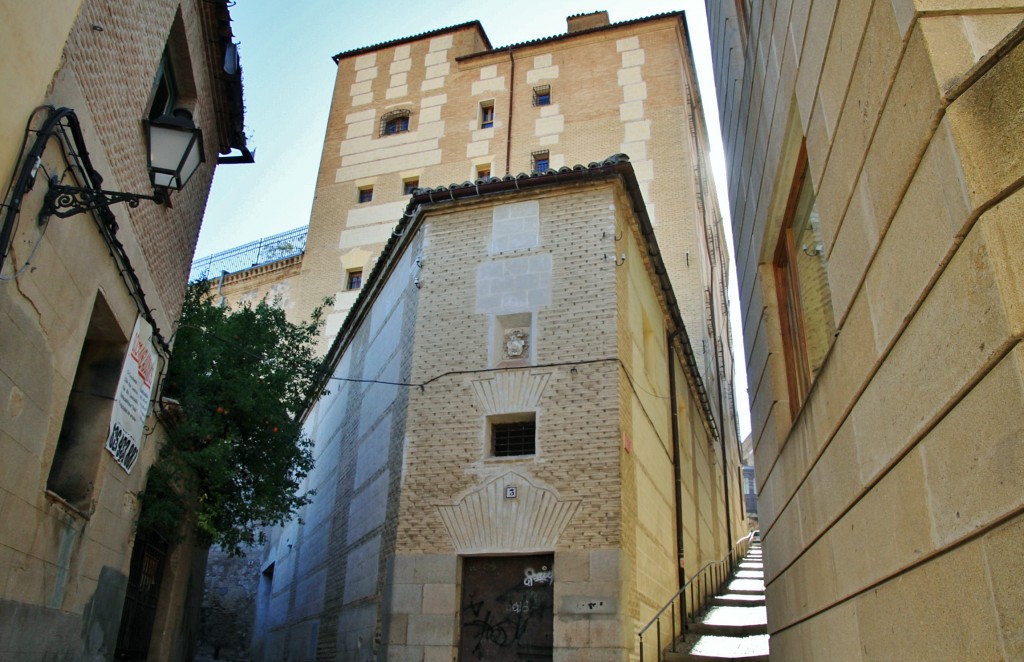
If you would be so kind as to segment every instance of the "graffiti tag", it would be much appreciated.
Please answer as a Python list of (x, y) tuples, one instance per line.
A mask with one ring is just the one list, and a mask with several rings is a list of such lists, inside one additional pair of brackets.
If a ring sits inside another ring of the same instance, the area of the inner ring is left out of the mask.
[(542, 566), (540, 572), (536, 571), (532, 568), (525, 568), (523, 584), (528, 587), (531, 587), (535, 584), (550, 584), (553, 580), (553, 572), (546, 566)]

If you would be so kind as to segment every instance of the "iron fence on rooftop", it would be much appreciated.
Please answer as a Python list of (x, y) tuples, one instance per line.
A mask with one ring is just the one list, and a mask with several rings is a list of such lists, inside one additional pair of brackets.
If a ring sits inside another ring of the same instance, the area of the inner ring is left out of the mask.
[(243, 245), (194, 260), (190, 269), (189, 282), (205, 278), (215, 278), (225, 271), (229, 273), (246, 269), (303, 254), (308, 230), (308, 225), (260, 239)]

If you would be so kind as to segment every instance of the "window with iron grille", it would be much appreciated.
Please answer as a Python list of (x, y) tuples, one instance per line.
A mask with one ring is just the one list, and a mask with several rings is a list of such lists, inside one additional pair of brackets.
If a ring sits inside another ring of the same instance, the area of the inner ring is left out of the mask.
[(371, 202), (373, 198), (373, 186), (367, 187), (360, 187), (358, 190), (358, 197), (357, 199), (358, 203), (364, 203)]
[(415, 189), (419, 187), (419, 182), (418, 178), (412, 178), (403, 180), (403, 194), (408, 195), (412, 194)]
[(549, 152), (545, 150), (532, 153), (533, 171), (541, 173), (547, 172), (549, 169)]
[(362, 284), (362, 277), (363, 273), (361, 269), (359, 270), (352, 270), (347, 273), (347, 290), (356, 290), (361, 288)]
[(380, 132), (381, 136), (391, 135), (409, 131), (409, 123), (411, 111), (404, 109), (399, 109), (387, 112), (381, 117)]
[(533, 87), (533, 106), (546, 106), (551, 104), (551, 91), (549, 85), (545, 85), (541, 86)]
[(534, 455), (536, 451), (536, 423), (532, 414), (527, 418), (491, 420), (492, 454), (496, 457), (504, 457)]

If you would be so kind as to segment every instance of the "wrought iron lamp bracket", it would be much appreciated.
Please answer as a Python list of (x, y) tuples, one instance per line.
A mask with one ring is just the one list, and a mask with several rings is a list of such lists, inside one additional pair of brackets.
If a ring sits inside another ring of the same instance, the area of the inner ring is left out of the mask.
[(87, 189), (59, 184), (56, 175), (50, 179), (49, 186), (39, 216), (40, 222), (52, 215), (61, 218), (67, 218), (85, 212), (108, 208), (112, 204), (124, 202), (131, 208), (137, 208), (142, 200), (150, 200), (162, 205), (167, 198), (158, 191), (151, 195), (96, 189)]

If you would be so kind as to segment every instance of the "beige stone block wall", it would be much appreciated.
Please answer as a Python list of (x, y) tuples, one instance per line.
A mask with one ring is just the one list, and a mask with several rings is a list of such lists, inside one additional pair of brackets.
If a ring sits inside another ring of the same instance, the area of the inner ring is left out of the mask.
[[(818, 2), (798, 10), (787, 3), (767, 3), (749, 18), (748, 53), (743, 61), (723, 55), (744, 37), (724, 30), (726, 17), (736, 21), (733, 3), (712, 3), (709, 12), (717, 80), (737, 79), (736, 87), (719, 90), (727, 154), (735, 156), (730, 182), (750, 387), (773, 659), (1015, 658), (1020, 636), (996, 614), (1021, 594), (1014, 581), (989, 577), (983, 540), (1005, 537), (1022, 505), (1012, 486), (1021, 468), (1013, 444), (1022, 437), (1012, 404), (1020, 398), (1020, 276), (1017, 256), (1022, 230), (1019, 187), (1024, 166), (1012, 146), (1020, 126), (1021, 10), (984, 3), (938, 5), (904, 2), (864, 4)], [(771, 261), (780, 222), (777, 201), (787, 196), (791, 166), (779, 123), (764, 117), (790, 115), (805, 142), (822, 225), (838, 332), (821, 372), (797, 415), (790, 415)], [(946, 637), (952, 622), (959, 623), (956, 642)], [(786, 65), (791, 54), (800, 60), (797, 74)], [(908, 624), (891, 637), (893, 621)]]

